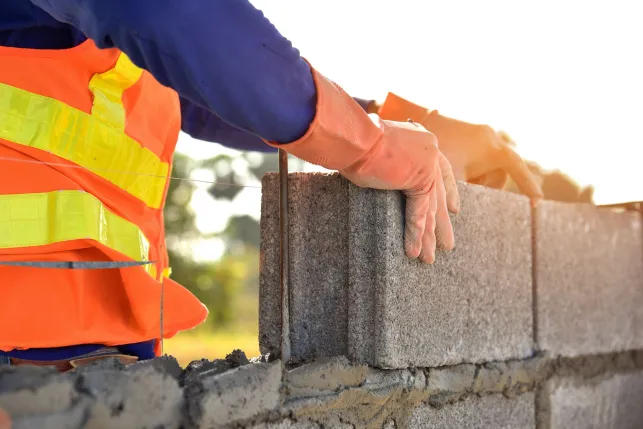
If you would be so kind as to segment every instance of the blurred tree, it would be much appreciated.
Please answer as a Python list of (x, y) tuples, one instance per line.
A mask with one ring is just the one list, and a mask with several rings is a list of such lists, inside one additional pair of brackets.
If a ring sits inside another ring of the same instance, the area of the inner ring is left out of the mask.
[(203, 237), (195, 223), (196, 215), (190, 205), (195, 186), (189, 179), (191, 172), (200, 165), (188, 157), (177, 153), (174, 158), (172, 175), (175, 179), (170, 181), (167, 200), (164, 211), (167, 243), (173, 279), (184, 286), (197, 296), (208, 308), (210, 312), (206, 327), (227, 327), (234, 319), (234, 306), (236, 297), (244, 286), (247, 275), (247, 263), (243, 258), (227, 257), (213, 263), (195, 263), (189, 250), (192, 244)]
[[(166, 237), (173, 279), (187, 288), (207, 306), (210, 312), (205, 328), (227, 328), (242, 324), (248, 329), (256, 329), (258, 304), (260, 226), (258, 220), (248, 215), (231, 216), (223, 231), (205, 236), (196, 227), (196, 214), (189, 204), (197, 185), (189, 180), (192, 172), (198, 169), (204, 169), (213, 173), (215, 183), (206, 190), (216, 200), (234, 202), (246, 184), (260, 181), (266, 173), (278, 171), (278, 153), (263, 154), (246, 152), (235, 156), (219, 155), (209, 159), (197, 162), (184, 155), (177, 153), (174, 158), (172, 174), (175, 178), (170, 183), (165, 211)], [(201, 263), (194, 261), (190, 249), (195, 242), (205, 238), (217, 238), (223, 241), (225, 248), (222, 258), (214, 263)], [(289, 156), (289, 171), (302, 171), (306, 162)]]
[(188, 180), (190, 173), (196, 164), (187, 156), (178, 153), (175, 154), (172, 166), (172, 175), (175, 179), (170, 180), (167, 197), (166, 205), (164, 209), (166, 236), (169, 240), (176, 239), (187, 236), (193, 236), (198, 235), (198, 230), (195, 223), (195, 214), (189, 206), (195, 187), (193, 183)]

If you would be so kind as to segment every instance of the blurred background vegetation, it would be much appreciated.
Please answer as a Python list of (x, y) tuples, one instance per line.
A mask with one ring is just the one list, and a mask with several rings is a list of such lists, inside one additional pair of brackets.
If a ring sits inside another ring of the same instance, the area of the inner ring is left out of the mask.
[[(259, 251), (260, 239), (258, 213), (252, 216), (246, 214), (230, 216), (224, 229), (216, 233), (204, 234), (197, 228), (196, 213), (191, 203), (194, 192), (202, 183), (189, 180), (197, 170), (208, 170), (217, 184), (207, 184), (207, 192), (217, 203), (234, 202), (249, 182), (258, 186), (264, 173), (278, 171), (277, 153), (266, 154), (250, 153), (221, 154), (209, 159), (196, 161), (184, 154), (176, 153), (173, 166), (173, 176), (179, 179), (171, 181), (165, 211), (166, 234), (172, 269), (172, 278), (192, 291), (208, 308), (210, 313), (206, 322), (193, 331), (183, 332), (165, 342), (165, 352), (176, 357), (183, 366), (194, 360), (205, 358), (222, 358), (236, 348), (244, 350), (248, 357), (258, 356), (258, 311)], [(592, 203), (593, 189), (579, 187), (570, 177), (559, 171), (544, 171), (536, 163), (529, 163), (530, 169), (542, 184), (546, 199), (563, 201)], [(213, 238), (223, 243), (224, 250), (215, 261), (200, 262), (194, 256), (194, 244)], [(311, 171), (310, 165), (291, 157), (290, 171)], [(514, 183), (508, 182), (507, 191), (518, 192)], [(260, 189), (256, 189), (256, 198), (261, 199)], [(241, 175), (238, 168), (232, 168), (233, 164), (245, 172)], [(214, 211), (211, 216), (221, 215)]]
[[(204, 169), (211, 171), (215, 184), (208, 184), (207, 193), (217, 202), (234, 202), (248, 182), (259, 183), (265, 173), (278, 171), (278, 154), (241, 153), (237, 155), (218, 155), (210, 159), (196, 161), (184, 154), (175, 153), (172, 176), (177, 179), (171, 181), (165, 210), (166, 237), (172, 271), (171, 277), (194, 293), (208, 308), (210, 313), (206, 322), (194, 330), (181, 333), (165, 342), (165, 353), (175, 356), (182, 365), (187, 365), (190, 361), (203, 358), (221, 358), (236, 348), (244, 350), (248, 357), (259, 356), (258, 333), (259, 246), (260, 240), (258, 213), (254, 217), (246, 214), (230, 216), (223, 231), (207, 234), (200, 232), (197, 226), (195, 209), (191, 206), (192, 197), (200, 182), (191, 180), (195, 171)], [(223, 244), (224, 250), (216, 261), (199, 262), (193, 253), (195, 243), (217, 237)], [(293, 158), (289, 166), (293, 170), (301, 170), (305, 163)], [(232, 168), (233, 163), (247, 172), (243, 176), (238, 173), (239, 168)], [(256, 189), (256, 198), (261, 199), (261, 191)]]

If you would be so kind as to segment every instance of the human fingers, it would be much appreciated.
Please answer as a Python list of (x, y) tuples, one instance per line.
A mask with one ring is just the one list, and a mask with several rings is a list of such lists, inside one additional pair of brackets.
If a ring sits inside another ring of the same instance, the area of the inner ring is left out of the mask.
[(460, 199), (456, 180), (450, 163), (444, 154), (440, 151), (439, 156), (439, 169), (440, 167), (442, 181), (445, 188), (447, 208), (453, 213), (459, 213), (460, 209)]
[(407, 194), (406, 199), (405, 222), (404, 245), (407, 256), (413, 259), (417, 258), (420, 254), (422, 247), (422, 238), (425, 232), (427, 212), (429, 211), (430, 204), (430, 199), (431, 191), (419, 194)]
[(533, 198), (543, 198), (543, 193), (541, 188), (536, 181), (523, 159), (510, 147), (506, 145), (502, 145), (500, 151), (500, 160), (501, 166), (509, 175), (514, 181), (521, 191), (523, 193), (527, 196)]
[(452, 223), (448, 212), (445, 185), (441, 180), (436, 185), (437, 206), (436, 217), (436, 239), (437, 247), (444, 250), (452, 250), (455, 246), (455, 241)]
[(429, 195), (429, 206), (426, 215), (426, 224), (424, 229), (424, 233), (422, 237), (422, 248), (419, 257), (422, 262), (431, 264), (435, 261), (436, 239), (436, 214), (438, 205), (437, 196), (437, 187), (434, 185)]

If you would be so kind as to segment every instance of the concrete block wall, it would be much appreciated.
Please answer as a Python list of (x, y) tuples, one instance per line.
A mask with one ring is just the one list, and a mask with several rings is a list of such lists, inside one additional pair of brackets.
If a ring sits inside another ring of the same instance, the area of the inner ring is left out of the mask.
[(263, 355), (249, 361), (241, 351), (234, 351), (225, 360), (193, 362), (183, 370), (171, 356), (125, 366), (110, 360), (62, 374), (40, 367), (0, 367), (0, 429), (52, 428), (57, 429), (147, 428), (152, 429), (348, 429), (352, 428), (505, 429), (643, 429), (643, 328), (643, 245), (640, 216), (635, 213), (618, 213), (587, 206), (544, 202), (534, 210), (524, 197), (461, 183), (462, 213), (453, 219), (457, 242), (454, 252), (438, 254), (437, 262), (430, 267), (407, 259), (402, 250), (403, 200), (398, 193), (356, 188), (336, 174), (292, 174), (290, 178), (290, 308), (292, 362), (279, 362), (280, 323), (278, 177), (270, 174), (264, 178), (261, 230), (260, 343)]
[[(640, 373), (618, 374), (622, 358), (643, 349), (643, 235), (640, 213), (618, 212), (586, 205), (545, 201), (533, 209), (526, 197), (459, 182), (463, 211), (453, 218), (457, 248), (451, 253), (438, 253), (436, 263), (428, 267), (405, 257), (402, 244), (404, 201), (400, 193), (358, 188), (336, 174), (290, 174), (290, 321), (293, 362), (305, 362), (334, 355), (346, 356), (350, 361), (386, 370), (424, 368), (437, 376), (436, 368), (460, 367), (468, 371), (455, 378), (448, 372), (449, 382), (458, 384), (477, 371), (487, 371), (489, 378), (477, 381), (491, 384), (464, 389), (494, 392), (495, 380), (501, 380), (509, 362), (528, 362), (538, 357), (550, 367), (562, 361), (571, 368), (557, 372), (531, 389), (534, 400), (509, 401), (509, 408), (519, 410), (523, 401), (529, 402), (533, 425), (523, 420), (489, 423), (478, 427), (598, 428), (643, 427), (643, 420), (633, 403), (643, 403)], [(279, 269), (279, 260), (278, 175), (267, 175), (263, 181), (262, 228), (262, 274), (260, 292), (260, 344), (262, 352), (278, 354), (280, 345)], [(457, 417), (435, 417), (435, 423), (428, 423), (420, 406), (408, 422), (433, 428), (441, 418), (465, 422), (468, 411), (484, 420), (483, 414), (474, 411), (480, 404), (473, 398)], [(587, 368), (600, 364), (601, 370), (587, 377)], [(575, 415), (587, 416), (577, 422)], [(441, 416), (457, 412), (457, 407)]]
[(641, 427), (643, 388), (643, 352), (629, 352), (585, 357), (550, 359), (540, 355), (528, 359), (428, 368), (382, 369), (351, 362), (344, 356), (317, 359), (313, 362), (286, 366), (267, 355), (249, 362), (242, 353), (236, 351), (224, 360), (194, 362), (182, 370), (171, 356), (124, 366), (114, 361), (106, 361), (64, 374), (38, 367), (0, 367), (0, 428), (7, 429), (308, 429), (398, 428), (430, 429), (559, 429), (636, 429)]

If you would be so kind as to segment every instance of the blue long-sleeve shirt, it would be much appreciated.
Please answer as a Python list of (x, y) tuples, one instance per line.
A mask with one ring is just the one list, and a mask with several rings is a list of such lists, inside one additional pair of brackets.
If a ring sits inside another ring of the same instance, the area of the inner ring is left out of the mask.
[[(274, 151), (260, 138), (283, 143), (295, 140), (305, 133), (315, 114), (316, 92), (309, 67), (289, 41), (283, 37), (265, 17), (246, 0), (108, 0), (3, 0), (0, 15), (0, 46), (40, 49), (64, 49), (73, 47), (90, 38), (101, 48), (116, 47), (125, 52), (136, 65), (149, 71), (161, 83), (176, 90), (180, 97), (183, 131), (198, 139), (215, 142), (241, 150)], [(0, 352), (0, 357), (5, 356), (36, 360), (50, 360), (65, 359), (95, 351), (102, 346), (97, 344), (55, 348)], [(122, 346), (120, 351), (147, 359), (153, 357), (153, 341)], [(370, 100), (355, 99), (365, 110)]]
[[(141, 0), (4, 0), (0, 20), (0, 45), (40, 49), (63, 49), (75, 46), (89, 37), (101, 48), (117, 47), (126, 53), (135, 64), (151, 72), (159, 82), (176, 90), (181, 98), (182, 130), (197, 139), (216, 142), (241, 150), (274, 151), (261, 138), (283, 143), (292, 141), (303, 135), (314, 117), (316, 94), (309, 67), (289, 41), (281, 35), (262, 13), (245, 0), (204, 0), (185, 2), (170, 0), (145, 1)], [(354, 99), (366, 109), (370, 100)]]

